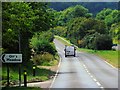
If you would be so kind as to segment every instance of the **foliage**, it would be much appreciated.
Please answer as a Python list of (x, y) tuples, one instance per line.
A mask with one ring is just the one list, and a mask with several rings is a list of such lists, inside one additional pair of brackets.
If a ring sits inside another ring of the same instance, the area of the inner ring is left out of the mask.
[(56, 12), (56, 18), (55, 18), (57, 22), (57, 25), (63, 26), (73, 18), (80, 17), (87, 17), (87, 18), (92, 16), (92, 14), (90, 13), (88, 13), (88, 9), (80, 5), (77, 5), (73, 7), (74, 6), (72, 6), (62, 11), (58, 12)]
[(67, 31), (66, 27), (62, 26), (58, 26), (53, 28), (52, 28), (49, 30), (53, 33), (55, 34), (53, 35), (58, 35), (64, 37), (66, 36), (66, 31)]
[(118, 44), (118, 41), (120, 41), (120, 23), (116, 24), (112, 24), (111, 28), (110, 33), (113, 39), (113, 43), (115, 44)]
[(41, 31), (45, 31), (49, 30), (50, 27), (52, 27), (54, 22), (53, 23), (54, 16), (53, 18), (54, 13), (51, 11), (53, 10), (48, 8), (48, 3), (40, 2), (31, 2), (30, 5), (33, 10), (35, 14), (35, 18), (36, 17), (34, 21), (34, 31), (38, 32)]
[(54, 55), (55, 55), (56, 51), (53, 45), (46, 41), (44, 40), (46, 39), (44, 39), (40, 41), (37, 47), (37, 53), (44, 52), (48, 52)]
[(3, 16), (2, 19), (3, 23), (2, 21), (3, 37), (3, 48), (7, 50), (7, 52), (18, 52), (18, 40), (19, 32), (20, 30), (21, 38), (24, 37), (26, 38), (26, 33), (29, 37), (30, 34), (31, 36), (32, 26), (33, 21), (31, 21), (35, 18), (33, 18), (34, 14), (32, 9), (31, 9), (27, 3), (19, 3), (13, 2), (15, 3), (10, 3), (6, 2), (8, 3), (3, 3), (2, 6), (3, 11), (2, 16)]
[(81, 46), (89, 49), (100, 50), (111, 50), (112, 44), (112, 39), (109, 35), (97, 33), (93, 34), (86, 36), (83, 38), (83, 42), (82, 42)]
[(96, 20), (92, 18), (84, 18), (78, 17), (80, 18), (75, 18), (70, 21), (67, 25), (67, 30), (66, 35), (68, 36), (65, 36), (69, 39), (70, 39), (71, 42), (77, 45), (78, 44), (78, 40), (82, 40), (82, 38), (85, 38), (83, 37), (91, 34), (94, 34), (96, 32), (103, 34), (107, 33), (107, 29), (105, 24), (103, 24), (105, 23), (99, 20)]
[(32, 39), (31, 40), (30, 44), (31, 48), (33, 48), (37, 54), (43, 53), (44, 52), (48, 52), (52, 54), (53, 55), (55, 55), (56, 51), (54, 45), (51, 43), (49, 42), (52, 42), (54, 37), (53, 36), (51, 32), (48, 36), (47, 32), (42, 32), (44, 33), (41, 33), (34, 35)]
[(49, 53), (45, 52), (42, 54), (38, 54), (33, 57), (33, 62), (37, 65), (43, 65), (50, 64), (50, 61), (51, 63), (54, 59), (53, 55)]
[(110, 26), (115, 23), (120, 22), (120, 16), (119, 18), (120, 14), (120, 11), (116, 10), (108, 9), (103, 9), (103, 10), (99, 12), (96, 16), (97, 19), (102, 20), (105, 22), (108, 27), (112, 27)]
[(2, 12), (3, 10), (2, 17), (3, 15), (2, 19), (3, 39), (3, 48), (7, 51), (4, 53), (18, 53), (19, 51), (19, 43), (17, 42), (20, 42), (21, 52), (23, 55), (23, 63), (25, 63), (25, 61), (30, 59), (30, 54), (31, 54), (29, 46), (29, 39), (31, 39), (35, 31), (36, 32), (40, 32), (49, 30), (50, 26), (51, 28), (53, 24), (52, 25), (53, 20), (52, 22), (53, 16), (52, 18), (52, 13), (48, 10), (47, 3), (42, 3), (30, 2), (32, 3), (24, 2), (3, 2), (2, 5)]
[(68, 2), (70, 3), (66, 2), (51, 2), (50, 4), (50, 8), (52, 8), (58, 11), (61, 11), (71, 6), (81, 5), (89, 9), (90, 12), (94, 14), (94, 16), (100, 11), (104, 8), (118, 9), (117, 5), (118, 7), (118, 3), (116, 2)]

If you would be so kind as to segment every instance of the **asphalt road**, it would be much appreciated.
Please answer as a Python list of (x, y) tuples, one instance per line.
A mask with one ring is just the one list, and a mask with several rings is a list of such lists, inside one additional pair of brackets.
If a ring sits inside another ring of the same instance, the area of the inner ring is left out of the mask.
[(87, 89), (94, 88), (99, 90), (109, 88), (111, 90), (118, 90), (118, 69), (115, 68), (106, 63), (105, 61), (98, 57), (97, 56), (77, 51), (76, 53), (76, 57), (65, 57), (64, 54), (64, 49), (65, 45), (59, 41), (55, 39), (54, 42), (56, 46), (56, 48), (61, 58), (61, 60), (59, 66), (59, 70), (58, 70), (56, 75), (50, 87), (51, 89), (52, 90), (54, 88), (74, 88), (72, 89), (79, 88), (83, 88), (84, 90)]

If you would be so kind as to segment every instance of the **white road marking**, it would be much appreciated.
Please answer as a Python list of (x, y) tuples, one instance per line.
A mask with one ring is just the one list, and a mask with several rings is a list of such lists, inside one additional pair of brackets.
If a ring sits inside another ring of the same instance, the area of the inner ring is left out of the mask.
[(89, 73), (88, 69), (87, 72), (88, 73)]
[(97, 80), (94, 78), (93, 79), (96, 83)]
[(93, 78), (92, 74), (90, 77)]
[(96, 82), (98, 86), (100, 86), (102, 85), (98, 82)]
[[(55, 81), (58, 75), (59, 69), (61, 62), (61, 56), (60, 59), (58, 66), (58, 70), (57, 70), (53, 80), (49, 88), (49, 90), (50, 90), (51, 87), (52, 89), (53, 84)], [(59, 56), (60, 56), (60, 55), (59, 54)]]
[(103, 61), (113, 68), (118, 69), (106, 61)]
[(81, 62), (82, 64), (82, 65), (88, 74), (93, 80), (94, 81), (95, 81), (97, 85), (101, 88), (105, 88), (99, 83), (101, 82), (98, 82), (96, 78), (92, 76), (88, 69), (87, 69), (86, 65)]
[(101, 87), (99, 88), (103, 88), (105, 87)]
[(87, 73), (90, 75), (91, 75), (91, 73)]

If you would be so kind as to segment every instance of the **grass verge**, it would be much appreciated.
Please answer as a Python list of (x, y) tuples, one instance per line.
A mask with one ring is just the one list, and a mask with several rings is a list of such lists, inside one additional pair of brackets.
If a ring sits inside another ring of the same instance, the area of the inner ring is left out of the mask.
[[(55, 72), (50, 70), (51, 69), (39, 68), (41, 67), (36, 67), (36, 74), (37, 75), (33, 76), (33, 69), (29, 67), (29, 68), (26, 69), (27, 73), (27, 82), (40, 82), (45, 81), (51, 79), (52, 76), (54, 76)], [(10, 68), (10, 74), (9, 72), (10, 78), (9, 76), (10, 80), (10, 86), (15, 85), (17, 85), (19, 83), (18, 79), (19, 81), (18, 67), (13, 68), (15, 69), (11, 68), (13, 69)], [(2, 80), (0, 82), (2, 85), (2, 86), (6, 86), (7, 82), (7, 71), (6, 67), (3, 67), (2, 70)], [(23, 84), (24, 78), (24, 73), (22, 68), (21, 72), (22, 70), (21, 74), (23, 74), (21, 76), (22, 82)]]
[[(77, 49), (82, 52), (86, 52), (92, 54), (94, 54), (102, 58), (114, 66), (118, 68), (120, 68), (120, 65), (118, 59), (119, 61), (118, 57), (118, 53), (120, 53), (120, 51), (106, 50), (93, 50), (89, 49), (79, 48)], [(59, 40), (63, 43), (67, 45), (71, 45), (69, 44), (71, 43), (64, 38), (57, 36), (54, 37)]]
[(67, 45), (71, 45), (70, 41), (65, 38), (58, 36), (55, 35), (54, 37), (58, 40), (62, 42), (63, 44)]
[(2, 90), (43, 90), (41, 88), (35, 87), (6, 87), (2, 88)]

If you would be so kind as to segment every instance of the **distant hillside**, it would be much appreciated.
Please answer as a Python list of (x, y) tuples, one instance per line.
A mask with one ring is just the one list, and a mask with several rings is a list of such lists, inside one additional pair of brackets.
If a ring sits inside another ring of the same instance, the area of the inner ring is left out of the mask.
[(87, 8), (89, 9), (89, 11), (95, 15), (97, 14), (95, 13), (97, 13), (103, 9), (105, 8), (118, 9), (118, 3), (116, 2), (51, 2), (50, 4), (50, 8), (52, 8), (58, 11), (59, 11), (63, 10), (71, 6), (74, 6), (78, 4), (82, 5)]

